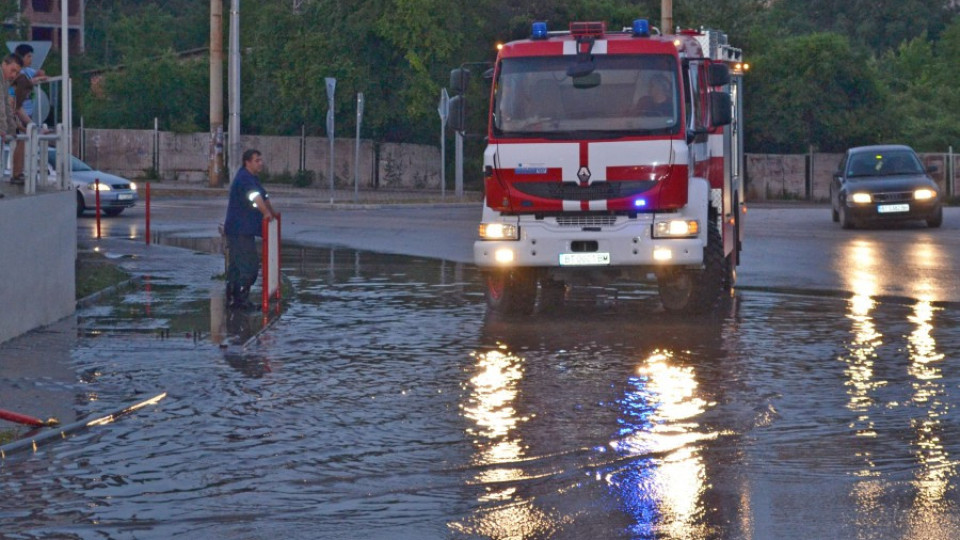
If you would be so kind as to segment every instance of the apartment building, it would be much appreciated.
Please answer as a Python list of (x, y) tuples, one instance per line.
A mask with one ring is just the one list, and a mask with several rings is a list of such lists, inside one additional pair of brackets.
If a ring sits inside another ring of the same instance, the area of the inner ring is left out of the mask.
[[(62, 0), (19, 0), (21, 15), (27, 26), (26, 39), (30, 41), (52, 41), (54, 49), (59, 49), (61, 41)], [(85, 46), (84, 39), (84, 24), (85, 0), (67, 0), (68, 20), (68, 35), (70, 50), (75, 53), (82, 52)]]

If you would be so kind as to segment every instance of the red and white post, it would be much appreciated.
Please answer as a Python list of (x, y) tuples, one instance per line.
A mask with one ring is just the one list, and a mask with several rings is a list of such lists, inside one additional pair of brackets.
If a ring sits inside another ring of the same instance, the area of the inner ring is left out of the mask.
[(269, 311), (270, 300), (273, 296), (279, 301), (281, 297), (280, 276), (281, 219), (279, 212), (274, 220), (262, 220), (262, 237), (263, 241), (262, 258), (263, 277), (262, 296), (262, 309), (265, 314)]

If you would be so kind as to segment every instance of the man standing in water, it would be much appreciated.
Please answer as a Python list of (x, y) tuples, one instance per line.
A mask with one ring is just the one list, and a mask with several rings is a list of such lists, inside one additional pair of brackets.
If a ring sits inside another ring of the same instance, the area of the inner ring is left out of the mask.
[(231, 183), (227, 211), (224, 226), (228, 253), (227, 278), (227, 303), (230, 308), (247, 309), (254, 307), (249, 298), (250, 289), (258, 277), (259, 263), (255, 238), (262, 235), (262, 219), (271, 220), (275, 219), (276, 215), (269, 201), (268, 194), (259, 181), (258, 175), (264, 166), (261, 151), (254, 149), (247, 149), (243, 154), (243, 167), (239, 170)]

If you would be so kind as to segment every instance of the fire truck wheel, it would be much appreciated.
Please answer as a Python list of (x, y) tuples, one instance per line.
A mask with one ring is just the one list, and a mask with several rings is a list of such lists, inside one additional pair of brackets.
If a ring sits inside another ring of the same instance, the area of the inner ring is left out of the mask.
[(486, 298), (488, 307), (495, 312), (506, 314), (529, 314), (533, 312), (536, 298), (536, 288), (537, 282), (529, 269), (508, 269), (488, 272), (486, 278), (487, 283)]
[(658, 275), (658, 286), (662, 304), (667, 311), (689, 313), (702, 313), (711, 311), (717, 306), (728, 277), (729, 260), (723, 255), (723, 245), (720, 231), (715, 219), (709, 219), (708, 242), (704, 250), (704, 269), (695, 271), (678, 270)]
[(540, 310), (555, 308), (562, 305), (566, 294), (566, 286), (564, 282), (542, 277), (540, 281)]

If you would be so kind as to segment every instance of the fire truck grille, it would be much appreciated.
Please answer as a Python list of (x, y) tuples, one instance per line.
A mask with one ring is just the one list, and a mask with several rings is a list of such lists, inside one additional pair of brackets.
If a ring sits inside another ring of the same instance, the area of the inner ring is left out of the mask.
[(524, 194), (544, 199), (589, 201), (594, 200), (605, 200), (629, 197), (643, 193), (655, 186), (656, 182), (652, 181), (610, 181), (608, 182), (598, 182), (588, 186), (581, 186), (577, 184), (566, 182), (518, 182), (513, 185), (517, 190)]
[(874, 202), (883, 203), (906, 202), (912, 201), (913, 197), (913, 191), (907, 191), (905, 192), (897, 192), (873, 193), (872, 196)]
[(564, 227), (596, 227), (611, 226), (615, 224), (617, 216), (606, 214), (575, 214), (571, 215), (560, 215), (556, 216), (557, 225)]

